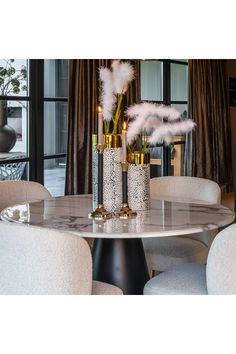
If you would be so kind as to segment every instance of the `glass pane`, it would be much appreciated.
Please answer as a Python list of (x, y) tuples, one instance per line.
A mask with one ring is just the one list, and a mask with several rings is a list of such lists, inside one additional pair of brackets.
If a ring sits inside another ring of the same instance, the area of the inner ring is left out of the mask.
[[(0, 126), (7, 124), (12, 132), (13, 138), (16, 132), (16, 140), (15, 145), (11, 148), (10, 152), (15, 154), (17, 151), (21, 155), (27, 156), (28, 150), (28, 102), (22, 101), (6, 101), (0, 100)], [(9, 145), (7, 141), (8, 149), (6, 147), (4, 143), (2, 146), (2, 140), (0, 143), (1, 147), (1, 151), (8, 151), (11, 146), (11, 136), (9, 136)], [(14, 145), (14, 137), (12, 143)]]
[(171, 63), (171, 100), (182, 101), (186, 101), (188, 98), (188, 66), (186, 65), (177, 64)]
[(61, 60), (55, 59), (47, 59), (49, 60), (44, 60), (44, 93), (45, 97), (67, 97), (68, 95), (68, 65), (69, 61), (68, 60), (60, 59)]
[(60, 196), (64, 195), (65, 183), (65, 176), (66, 158), (58, 158), (56, 159), (44, 160), (44, 184), (45, 186), (53, 196)]
[[(172, 104), (171, 106), (176, 108), (181, 114), (181, 118), (184, 119), (188, 118), (188, 105), (186, 104)], [(175, 141), (185, 141), (185, 134), (183, 135), (179, 135), (175, 137)]]
[[(171, 174), (175, 176), (180, 176), (184, 174), (184, 160), (185, 144), (175, 144), (172, 146), (171, 155)], [(175, 140), (177, 141), (183, 141), (183, 137), (180, 137)]]
[(152, 147), (154, 148), (150, 148), (150, 170), (151, 178), (162, 176), (162, 161), (163, 163), (162, 157), (163, 151), (163, 147)]
[(45, 102), (44, 107), (44, 154), (49, 155), (59, 153), (66, 153), (67, 145), (67, 102)]
[(142, 61), (141, 64), (141, 100), (160, 101), (163, 99), (163, 66), (162, 62), (156, 60), (154, 61)]
[(0, 95), (9, 96), (15, 95), (22, 96), (28, 96), (28, 82), (27, 78), (28, 74), (28, 60), (24, 59), (0, 59)]
[(183, 118), (183, 119), (188, 117), (188, 105), (187, 103), (185, 104), (171, 104), (171, 106), (177, 109), (181, 114), (181, 118)]

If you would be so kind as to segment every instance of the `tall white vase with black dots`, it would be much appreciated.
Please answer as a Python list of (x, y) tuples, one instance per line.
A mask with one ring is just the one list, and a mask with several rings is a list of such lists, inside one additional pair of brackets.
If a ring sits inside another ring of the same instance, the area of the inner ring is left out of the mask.
[(122, 169), (121, 167), (122, 149), (121, 135), (106, 134), (104, 137), (104, 142), (105, 148), (103, 154), (103, 203), (106, 210), (110, 212), (114, 212), (120, 210), (122, 203)]
[(130, 208), (135, 211), (144, 211), (150, 209), (150, 157), (149, 153), (146, 153), (137, 151), (133, 153), (128, 154), (128, 161), (129, 163), (127, 176), (128, 180), (128, 203)]

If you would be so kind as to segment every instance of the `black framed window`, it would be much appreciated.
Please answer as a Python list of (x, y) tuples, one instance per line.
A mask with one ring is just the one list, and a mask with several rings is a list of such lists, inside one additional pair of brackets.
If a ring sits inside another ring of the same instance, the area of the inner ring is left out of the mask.
[[(20, 86), (20, 90), (12, 90), (6, 94), (0, 93), (0, 101), (7, 101), (8, 119), (8, 124), (12, 126), (17, 134), (17, 141), (15, 146), (9, 154), (0, 153), (0, 179), (9, 179), (10, 175), (4, 177), (1, 173), (7, 165), (12, 167), (12, 178), (15, 178), (14, 171), (15, 166), (24, 164), (24, 171), (21, 176), (17, 176), (17, 178), (33, 180), (45, 185), (53, 195), (64, 195), (67, 129), (68, 75), (68, 60), (60, 59), (55, 59), (45, 60), (41, 59), (39, 60), (10, 60), (11, 66), (15, 68), (19, 72), (23, 66), (26, 72), (25, 80), (21, 79)], [(0, 67), (3, 68), (9, 60), (0, 60)]]
[(44, 60), (44, 184), (54, 196), (64, 195), (66, 159), (67, 139), (67, 117), (68, 95), (68, 60)]
[[(38, 60), (15, 60), (10, 63), (19, 72), (24, 67), (25, 76), (20, 80), (19, 90), (17, 87), (9, 93), (0, 92), (0, 101), (7, 102), (8, 124), (13, 126), (17, 134), (17, 142), (8, 158), (7, 163), (24, 163), (24, 172), (20, 178), (33, 180), (45, 185), (53, 195), (64, 195), (65, 168), (66, 158), (67, 132), (68, 79), (68, 59), (40, 59)], [(141, 100), (166, 104), (174, 106), (182, 112), (182, 118), (186, 117), (188, 100), (187, 94), (188, 78), (188, 60), (165, 60), (146, 60), (141, 62)], [(155, 161), (160, 161), (152, 169), (152, 175), (165, 175), (176, 174), (176, 168), (178, 169), (178, 174), (182, 174), (182, 166), (180, 162), (177, 167), (173, 164), (176, 154), (182, 159), (184, 148), (184, 139), (179, 137), (170, 148), (160, 144), (151, 150)], [(7, 162), (0, 157), (1, 171)], [(6, 61), (0, 59), (0, 68), (6, 66)]]
[[(0, 59), (0, 131), (6, 124), (12, 132), (12, 137), (16, 136), (16, 140), (14, 145), (14, 137), (11, 142), (11, 139), (1, 134), (0, 151), (0, 180), (20, 178), (26, 178), (26, 173), (30, 159), (29, 154), (28, 136), (29, 132), (29, 109), (30, 105), (29, 84), (29, 61), (25, 59)], [(8, 144), (13, 147), (10, 153), (6, 153), (9, 148)]]
[[(184, 59), (177, 60), (162, 59), (158, 60), (147, 60), (141, 61), (141, 100), (145, 101), (173, 106), (180, 111), (183, 119), (188, 116), (188, 61)], [(179, 175), (183, 174), (183, 167), (185, 143), (184, 136), (178, 136), (172, 145), (167, 147), (163, 144), (159, 144), (150, 150), (151, 154), (151, 176), (172, 175)]]

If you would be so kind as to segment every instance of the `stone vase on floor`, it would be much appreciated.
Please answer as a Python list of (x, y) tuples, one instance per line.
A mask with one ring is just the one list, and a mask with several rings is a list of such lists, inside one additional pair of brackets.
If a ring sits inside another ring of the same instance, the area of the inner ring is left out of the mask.
[(120, 210), (122, 203), (122, 169), (121, 167), (122, 149), (121, 135), (105, 134), (104, 139), (105, 148), (103, 154), (103, 203), (106, 210), (110, 212), (114, 212)]
[(146, 153), (137, 151), (133, 153), (128, 154), (128, 162), (129, 162), (127, 178), (128, 178), (128, 201), (129, 207), (133, 210), (148, 210), (150, 207), (150, 157), (149, 153)]

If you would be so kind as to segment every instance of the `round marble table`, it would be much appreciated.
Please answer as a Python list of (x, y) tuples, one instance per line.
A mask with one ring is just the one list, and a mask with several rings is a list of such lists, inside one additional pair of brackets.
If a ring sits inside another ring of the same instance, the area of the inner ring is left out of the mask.
[(86, 238), (95, 238), (94, 248), (93, 246), (94, 279), (108, 282), (121, 287), (126, 294), (141, 294), (144, 286), (149, 277), (141, 239), (147, 237), (166, 237), (192, 234), (221, 228), (235, 221), (235, 214), (227, 208), (221, 205), (210, 205), (195, 203), (173, 201), (151, 200), (151, 209), (147, 211), (139, 211), (136, 218), (125, 219), (113, 218), (102, 222), (89, 219), (88, 215), (92, 210), (92, 196), (88, 195), (58, 197), (27, 204), (14, 206), (4, 209), (1, 213), (1, 220), (22, 223), (44, 227), (65, 230)]

